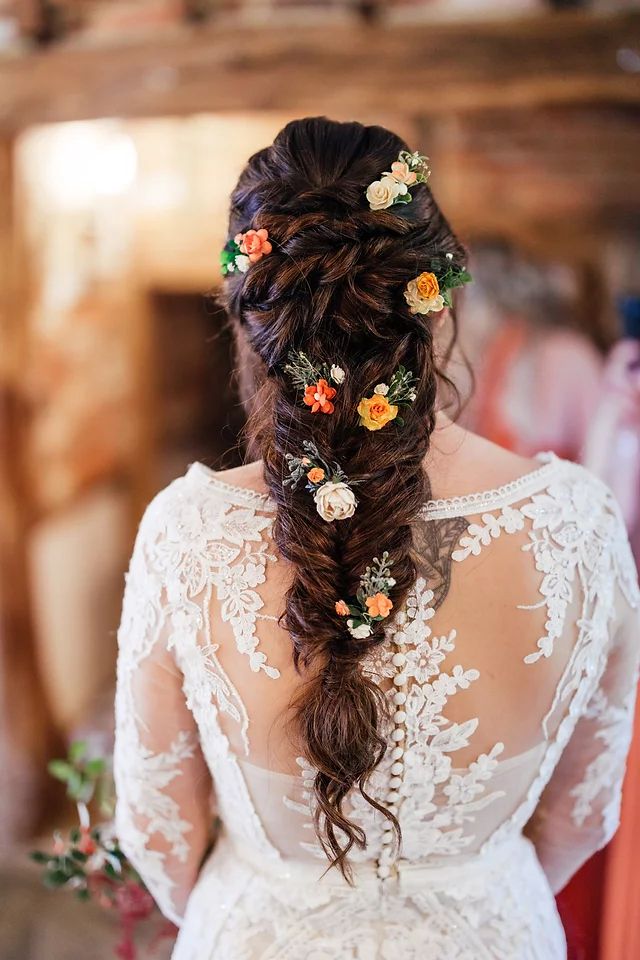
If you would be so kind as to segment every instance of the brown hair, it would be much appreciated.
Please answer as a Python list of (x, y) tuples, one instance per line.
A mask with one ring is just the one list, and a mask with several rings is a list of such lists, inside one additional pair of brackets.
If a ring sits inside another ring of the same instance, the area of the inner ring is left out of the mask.
[[(413, 202), (371, 212), (365, 197), (366, 186), (381, 175), (407, 146), (400, 138), (382, 127), (309, 118), (289, 123), (270, 146), (250, 158), (232, 195), (229, 236), (250, 229), (267, 228), (274, 251), (251, 266), (246, 274), (232, 274), (225, 283), (224, 301), (236, 327), (240, 343), (248, 346), (256, 391), (252, 399), (248, 438), (263, 460), (265, 481), (278, 509), (273, 533), (280, 553), (294, 569), (283, 621), (291, 636), (296, 666), (307, 680), (294, 706), (294, 720), (306, 757), (315, 769), (316, 831), (328, 857), (349, 879), (348, 851), (366, 844), (365, 832), (343, 810), (346, 795), (354, 787), (400, 830), (395, 817), (366, 792), (368, 779), (388, 747), (381, 731), (386, 709), (384, 694), (362, 666), (368, 654), (385, 639), (380, 622), (366, 641), (352, 638), (334, 608), (335, 600), (355, 595), (360, 576), (376, 555), (388, 550), (396, 583), (390, 594), (397, 611), (416, 580), (412, 525), (428, 494), (423, 465), (434, 426), (438, 377), (431, 316), (411, 315), (402, 296), (407, 282), (449, 253), (454, 266), (464, 266), (465, 254), (425, 184), (412, 187)], [(352, 519), (329, 523), (320, 518), (310, 493), (285, 486), (287, 454), (302, 456), (304, 440), (313, 440), (325, 460), (338, 462), (357, 486), (358, 507)], [(387, 382), (401, 364), (418, 378), (417, 398), (404, 415), (404, 425), (391, 424), (374, 433), (359, 427), (356, 404), (380, 382)], [(336, 364), (348, 371), (331, 415), (312, 415), (284, 370), (290, 350), (303, 350), (316, 364)]]

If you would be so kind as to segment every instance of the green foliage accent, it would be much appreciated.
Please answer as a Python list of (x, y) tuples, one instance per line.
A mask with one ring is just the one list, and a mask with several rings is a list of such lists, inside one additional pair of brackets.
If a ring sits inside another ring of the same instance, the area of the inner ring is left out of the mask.
[(222, 274), (225, 278), (228, 274), (237, 272), (236, 261), (236, 256), (241, 253), (239, 245), (233, 240), (229, 240), (222, 249), (220, 253), (220, 265)]
[(389, 390), (387, 396), (389, 403), (399, 406), (407, 406), (415, 400), (415, 392), (417, 387), (418, 381), (411, 371), (407, 371), (404, 366), (400, 366), (393, 375), (389, 384)]
[[(341, 482), (353, 485), (338, 463), (334, 461), (330, 463), (321, 456), (315, 443), (311, 441), (303, 441), (304, 457), (297, 457), (291, 454), (286, 454), (285, 458), (289, 472), (289, 476), (283, 480), (283, 486), (291, 486), (294, 491), (301, 482), (306, 482), (306, 488), (311, 494), (326, 482)], [(307, 474), (313, 467), (318, 467), (324, 471), (324, 478), (315, 484), (308, 480)]]
[(303, 351), (291, 350), (288, 355), (288, 362), (284, 368), (285, 373), (288, 373), (294, 386), (303, 390), (309, 385), (315, 384), (321, 379), (330, 380), (330, 367), (326, 364), (314, 364)]

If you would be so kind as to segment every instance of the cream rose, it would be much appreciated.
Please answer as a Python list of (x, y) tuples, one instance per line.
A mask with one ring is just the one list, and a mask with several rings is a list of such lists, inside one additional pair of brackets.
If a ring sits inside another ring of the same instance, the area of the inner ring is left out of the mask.
[(385, 396), (389, 393), (389, 386), (384, 383), (380, 383), (374, 387), (374, 394)]
[(431, 312), (440, 312), (445, 306), (443, 296), (439, 294), (431, 298), (426, 298), (421, 295), (418, 288), (418, 282), (416, 278), (408, 283), (404, 293), (405, 299), (412, 314), (427, 314)]
[(340, 367), (336, 365), (332, 365), (330, 372), (330, 377), (335, 383), (340, 384), (344, 383), (345, 377), (345, 371)]
[(381, 210), (390, 207), (398, 196), (406, 194), (408, 189), (406, 184), (399, 182), (390, 176), (384, 176), (379, 180), (375, 181), (369, 185), (366, 192), (366, 196), (372, 210)]
[(371, 627), (367, 624), (363, 623), (356, 627), (352, 624), (355, 622), (351, 619), (347, 621), (347, 627), (351, 635), (356, 639), (366, 639), (371, 635), (372, 631)]
[(317, 489), (314, 494), (314, 498), (318, 512), (325, 521), (343, 520), (353, 516), (357, 505), (357, 500), (351, 488), (346, 483), (329, 481)]

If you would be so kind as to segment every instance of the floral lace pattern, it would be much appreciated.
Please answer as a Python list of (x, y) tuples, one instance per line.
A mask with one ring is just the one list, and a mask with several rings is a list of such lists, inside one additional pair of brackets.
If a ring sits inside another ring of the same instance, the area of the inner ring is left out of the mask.
[[(548, 885), (521, 831), (539, 804), (567, 745), (585, 741), (589, 748), (570, 785), (572, 828), (594, 822), (599, 844), (614, 830), (632, 717), (635, 673), (629, 671), (623, 695), (602, 692), (619, 592), (633, 608), (640, 602), (633, 564), (617, 510), (606, 488), (575, 466), (551, 460), (533, 474), (495, 492), (428, 504), (421, 520), (444, 516), (459, 542), (452, 556), (457, 566), (491, 548), (496, 539), (518, 535), (540, 576), (539, 600), (520, 609), (546, 611), (545, 631), (524, 659), (528, 667), (553, 656), (577, 601), (581, 602), (575, 644), (546, 717), (540, 717), (541, 754), (525, 796), (509, 797), (503, 787), (504, 742), (480, 741), (481, 715), (447, 716), (450, 702), (481, 684), (481, 672), (455, 649), (462, 640), (451, 623), (434, 631), (432, 623), (441, 598), (442, 570), (434, 591), (422, 575), (389, 626), (386, 640), (362, 667), (379, 683), (389, 703), (388, 751), (371, 778), (368, 790), (399, 819), (403, 841), (399, 850), (387, 820), (358, 794), (348, 797), (349, 815), (366, 832), (367, 846), (349, 857), (365, 879), (363, 890), (296, 881), (271, 834), (275, 803), (288, 818), (301, 856), (308, 865), (324, 857), (312, 827), (314, 770), (299, 756), (300, 771), (274, 799), (272, 782), (265, 809), (239, 763), (250, 755), (253, 718), (243, 700), (247, 680), (277, 684), (282, 677), (260, 645), (260, 623), (276, 619), (265, 612), (261, 588), (276, 557), (270, 538), (274, 508), (263, 496), (229, 486), (201, 469), (174, 483), (151, 504), (141, 526), (128, 577), (121, 628), (117, 714), (116, 772), (120, 839), (166, 914), (176, 920), (172, 902), (176, 864), (203, 853), (191, 850), (192, 822), (174, 794), (200, 750), (213, 781), (228, 848), (216, 847), (194, 890), (175, 960), (202, 960), (206, 955), (237, 960), (377, 960), (397, 955), (463, 960), (562, 960), (564, 942)], [(159, 747), (136, 684), (157, 661), (179, 672), (182, 713)], [(229, 672), (211, 612), (228, 627), (236, 653), (236, 672)], [(239, 860), (242, 850), (251, 852), (251, 867)], [(494, 826), (479, 833), (480, 821)]]

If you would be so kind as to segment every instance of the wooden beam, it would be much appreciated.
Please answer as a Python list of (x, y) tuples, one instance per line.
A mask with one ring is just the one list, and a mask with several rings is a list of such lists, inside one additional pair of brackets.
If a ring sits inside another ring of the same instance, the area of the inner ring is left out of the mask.
[(132, 117), (175, 116), (203, 112), (279, 110), (294, 115), (323, 113), (336, 116), (370, 114), (389, 110), (392, 100), (404, 114), (433, 115), (492, 107), (524, 107), (541, 104), (611, 102), (640, 104), (640, 75), (624, 71), (619, 51), (640, 46), (640, 13), (605, 16), (554, 13), (540, 17), (473, 24), (437, 24), (306, 27), (280, 25), (263, 29), (211, 24), (201, 28), (185, 27), (171, 35), (126, 46), (90, 48), (56, 46), (0, 65), (0, 129), (16, 131), (30, 124), (111, 116)]

